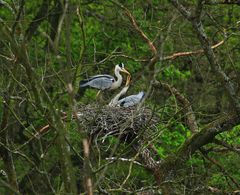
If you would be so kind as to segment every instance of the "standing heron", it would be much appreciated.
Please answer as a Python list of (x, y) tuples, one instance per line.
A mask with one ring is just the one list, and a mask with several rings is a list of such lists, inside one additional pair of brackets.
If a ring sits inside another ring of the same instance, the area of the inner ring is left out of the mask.
[(122, 63), (121, 63), (115, 66), (115, 76), (117, 77), (117, 81), (113, 76), (105, 74), (92, 76), (90, 78), (86, 79), (80, 81), (79, 88), (77, 96), (77, 98), (81, 97), (84, 93), (87, 88), (94, 88), (100, 90), (97, 95), (103, 90), (113, 90), (121, 86), (122, 82), (123, 79), (121, 74), (119, 73), (122, 72), (123, 72), (129, 75), (131, 74), (124, 68), (124, 64)]
[(138, 104), (143, 100), (145, 93), (142, 91), (137, 94), (128, 96), (119, 100), (119, 98), (125, 94), (126, 94), (130, 85), (130, 81), (131, 79), (130, 74), (127, 78), (127, 80), (124, 88), (113, 98), (109, 104), (109, 106), (114, 107), (118, 106), (123, 107), (129, 107), (134, 106)]

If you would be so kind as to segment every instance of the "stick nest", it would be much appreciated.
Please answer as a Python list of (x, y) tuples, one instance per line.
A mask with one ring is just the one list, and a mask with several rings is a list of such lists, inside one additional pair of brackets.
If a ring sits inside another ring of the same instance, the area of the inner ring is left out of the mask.
[(154, 129), (154, 128), (158, 121), (158, 117), (155, 115), (151, 109), (145, 107), (138, 109), (135, 107), (124, 108), (122, 107), (113, 107), (105, 106), (101, 107), (96, 105), (88, 105), (80, 108), (78, 114), (78, 119), (81, 123), (83, 127), (91, 136), (95, 136), (101, 134), (101, 136), (114, 135), (126, 135), (130, 133), (132, 134), (136, 134), (140, 131), (145, 132), (146, 129)]

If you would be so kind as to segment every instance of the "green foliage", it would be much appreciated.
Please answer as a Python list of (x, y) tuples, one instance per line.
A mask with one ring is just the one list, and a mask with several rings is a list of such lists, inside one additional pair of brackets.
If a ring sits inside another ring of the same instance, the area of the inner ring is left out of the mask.
[[(152, 175), (147, 171), (137, 165), (133, 165), (131, 172), (131, 174), (128, 180), (124, 186), (126, 188), (134, 189), (137, 190), (138, 188), (138, 186), (151, 186), (155, 184), (154, 179)], [(114, 188), (118, 188), (118, 185), (115, 184), (119, 183), (123, 183), (123, 182), (126, 178), (129, 171), (129, 164), (124, 162), (117, 162), (114, 166), (110, 166), (108, 169), (108, 173), (107, 174), (110, 180), (110, 183), (107, 184), (111, 186)], [(118, 171), (121, 170), (120, 172)]]
[(225, 141), (229, 144), (232, 145), (236, 144), (240, 144), (240, 139), (239, 135), (240, 129), (240, 125), (235, 126), (230, 132), (225, 132), (218, 136), (218, 138), (219, 138)]
[(211, 179), (208, 183), (211, 187), (212, 185), (222, 189), (225, 189), (226, 188), (225, 183), (226, 183), (226, 179), (223, 175), (222, 173), (217, 173), (213, 175), (212, 175)]
[(164, 157), (171, 152), (177, 151), (178, 148), (186, 139), (185, 133), (186, 135), (187, 131), (187, 130), (182, 123), (177, 123), (173, 124), (173, 129), (167, 128), (166, 128), (163, 130), (161, 130), (161, 134), (159, 138), (160, 138), (161, 142), (160, 143), (157, 147), (158, 154), (162, 157)]
[(162, 79), (173, 80), (177, 82), (177, 80), (179, 80), (183, 81), (187, 79), (191, 76), (191, 74), (189, 70), (185, 71), (181, 71), (176, 67), (173, 65), (171, 65), (169, 66), (163, 70), (162, 75), (158, 76)]
[[(69, 83), (73, 84), (74, 91), (78, 91), (77, 81), (91, 75), (100, 74), (113, 74), (114, 65), (122, 61), (132, 76), (132, 83), (128, 94), (135, 94), (139, 91), (147, 91), (153, 78), (151, 71), (147, 65), (153, 56), (146, 41), (143, 37), (142, 31), (156, 47), (160, 56), (164, 58), (178, 52), (198, 51), (202, 48), (197, 36), (190, 23), (176, 11), (174, 7), (167, 0), (135, 1), (118, 1), (131, 12), (142, 32), (137, 31), (127, 16), (124, 10), (112, 1), (69, 1), (69, 8), (66, 15), (62, 15), (65, 1), (48, 1), (49, 12), (41, 18), (34, 20), (38, 13), (39, 9), (44, 1), (14, 1), (6, 0), (1, 2), (0, 23), (0, 66), (1, 70), (0, 79), (0, 95), (1, 141), (1, 155), (0, 170), (8, 171), (7, 167), (9, 160), (4, 159), (4, 151), (12, 154), (18, 184), (22, 194), (66, 194), (66, 187), (65, 176), (72, 171), (78, 185), (78, 193), (84, 193), (83, 184), (85, 175), (90, 174), (94, 183), (100, 178), (99, 183), (94, 190), (105, 189), (114, 194), (122, 194), (127, 192), (135, 194), (137, 190), (158, 185), (153, 173), (142, 166), (123, 161), (119, 158), (132, 159), (136, 156), (136, 151), (132, 149), (132, 144), (142, 137), (138, 134), (131, 144), (112, 135), (105, 137), (98, 136), (89, 138), (90, 147), (89, 168), (84, 160), (83, 140), (90, 129), (80, 129), (72, 114), (75, 106), (69, 94)], [(158, 60), (155, 65), (158, 72), (156, 76), (157, 80), (166, 82), (172, 85), (189, 100), (197, 119), (200, 130), (216, 117), (233, 109), (228, 95), (222, 93), (225, 89), (216, 76), (216, 70), (213, 70), (204, 54), (200, 52), (196, 55), (178, 57), (170, 60)], [(164, 161), (170, 154), (174, 155), (178, 150), (192, 135), (186, 121), (186, 109), (171, 91), (154, 89), (147, 98), (144, 105), (153, 109), (160, 122), (154, 130), (148, 128), (143, 132), (149, 135), (144, 144), (151, 144), (158, 150), (153, 159)], [(209, 151), (207, 155), (220, 163), (224, 167), (225, 172), (207, 160), (200, 152), (195, 152), (179, 172), (179, 179), (172, 182), (196, 193), (196, 188), (212, 186), (229, 192), (236, 188), (228, 175), (232, 176), (236, 181), (240, 181), (239, 156), (229, 150), (225, 153), (215, 152), (211, 149), (225, 149), (225, 147), (211, 143), (204, 146), (205, 150)], [(239, 8), (234, 5), (204, 5), (202, 20), (206, 33), (211, 44), (216, 44), (227, 35), (232, 34), (220, 48), (214, 49), (216, 59), (225, 73), (236, 86), (239, 81), (240, 62), (239, 57), (239, 21), (240, 15)], [(106, 105), (114, 93), (102, 92), (98, 100), (96, 97), (97, 91), (89, 88), (77, 105), (95, 104)], [(231, 131), (227, 131), (215, 136), (218, 140), (222, 141), (238, 150), (240, 143), (240, 125), (236, 125)], [(31, 40), (24, 40), (25, 36), (31, 24), (36, 24)], [(192, 12), (197, 1), (188, 1), (183, 4)], [(36, 137), (36, 132), (49, 125), (46, 132)], [(0, 194), (10, 194), (6, 186), (0, 189)], [(144, 164), (139, 153), (135, 160)], [(116, 157), (116, 161), (109, 163), (108, 157)], [(53, 36), (59, 29), (59, 41)], [(1, 180), (7, 182), (10, 180), (0, 174)], [(56, 26), (63, 16), (62, 26)], [(7, 99), (11, 100), (9, 105), (4, 106)], [(10, 112), (3, 117), (4, 110)], [(27, 59), (21, 60), (23, 54)], [(80, 17), (77, 13), (77, 7), (79, 11)]]

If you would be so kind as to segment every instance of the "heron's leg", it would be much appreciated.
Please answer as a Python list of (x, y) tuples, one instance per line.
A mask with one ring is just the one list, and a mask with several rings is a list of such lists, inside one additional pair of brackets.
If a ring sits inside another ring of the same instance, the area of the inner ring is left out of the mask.
[(96, 96), (96, 100), (97, 104), (102, 105), (103, 105), (103, 101), (104, 103), (103, 98), (101, 91), (102, 90), (99, 90)]
[(101, 91), (101, 90), (99, 90), (96, 96), (97, 99), (99, 95)]

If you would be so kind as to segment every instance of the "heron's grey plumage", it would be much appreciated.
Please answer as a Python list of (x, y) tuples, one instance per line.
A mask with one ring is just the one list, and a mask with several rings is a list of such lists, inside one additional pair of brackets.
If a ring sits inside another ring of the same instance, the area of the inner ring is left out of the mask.
[(144, 95), (145, 95), (143, 91), (139, 92), (139, 93), (135, 95), (131, 95), (124, 98), (123, 98), (117, 102), (117, 106), (118, 105), (122, 107), (129, 107), (134, 106), (141, 102), (143, 99)]
[(122, 82), (122, 76), (120, 73), (120, 71), (125, 73), (130, 74), (124, 67), (124, 65), (125, 64), (121, 63), (115, 66), (115, 75), (117, 78), (117, 80), (112, 76), (111, 75), (103, 74), (92, 76), (87, 79), (81, 80), (79, 85), (79, 89), (77, 95), (76, 94), (76, 99), (80, 99), (84, 92), (87, 88), (93, 88), (101, 90), (112, 90), (117, 88), (121, 86)]
[(106, 74), (101, 74), (97, 75), (88, 77), (90, 78), (84, 79), (88, 81), (95, 79), (105, 77), (103, 78), (107, 78), (111, 80), (115, 81), (115, 78), (113, 76)]
[(80, 84), (80, 88), (86, 87), (90, 86), (88, 87), (96, 88), (100, 90), (103, 90), (111, 88), (111, 87), (113, 83), (114, 81), (115, 83), (115, 78), (109, 75), (98, 75), (96, 76), (88, 78), (90, 79), (83, 80)]

